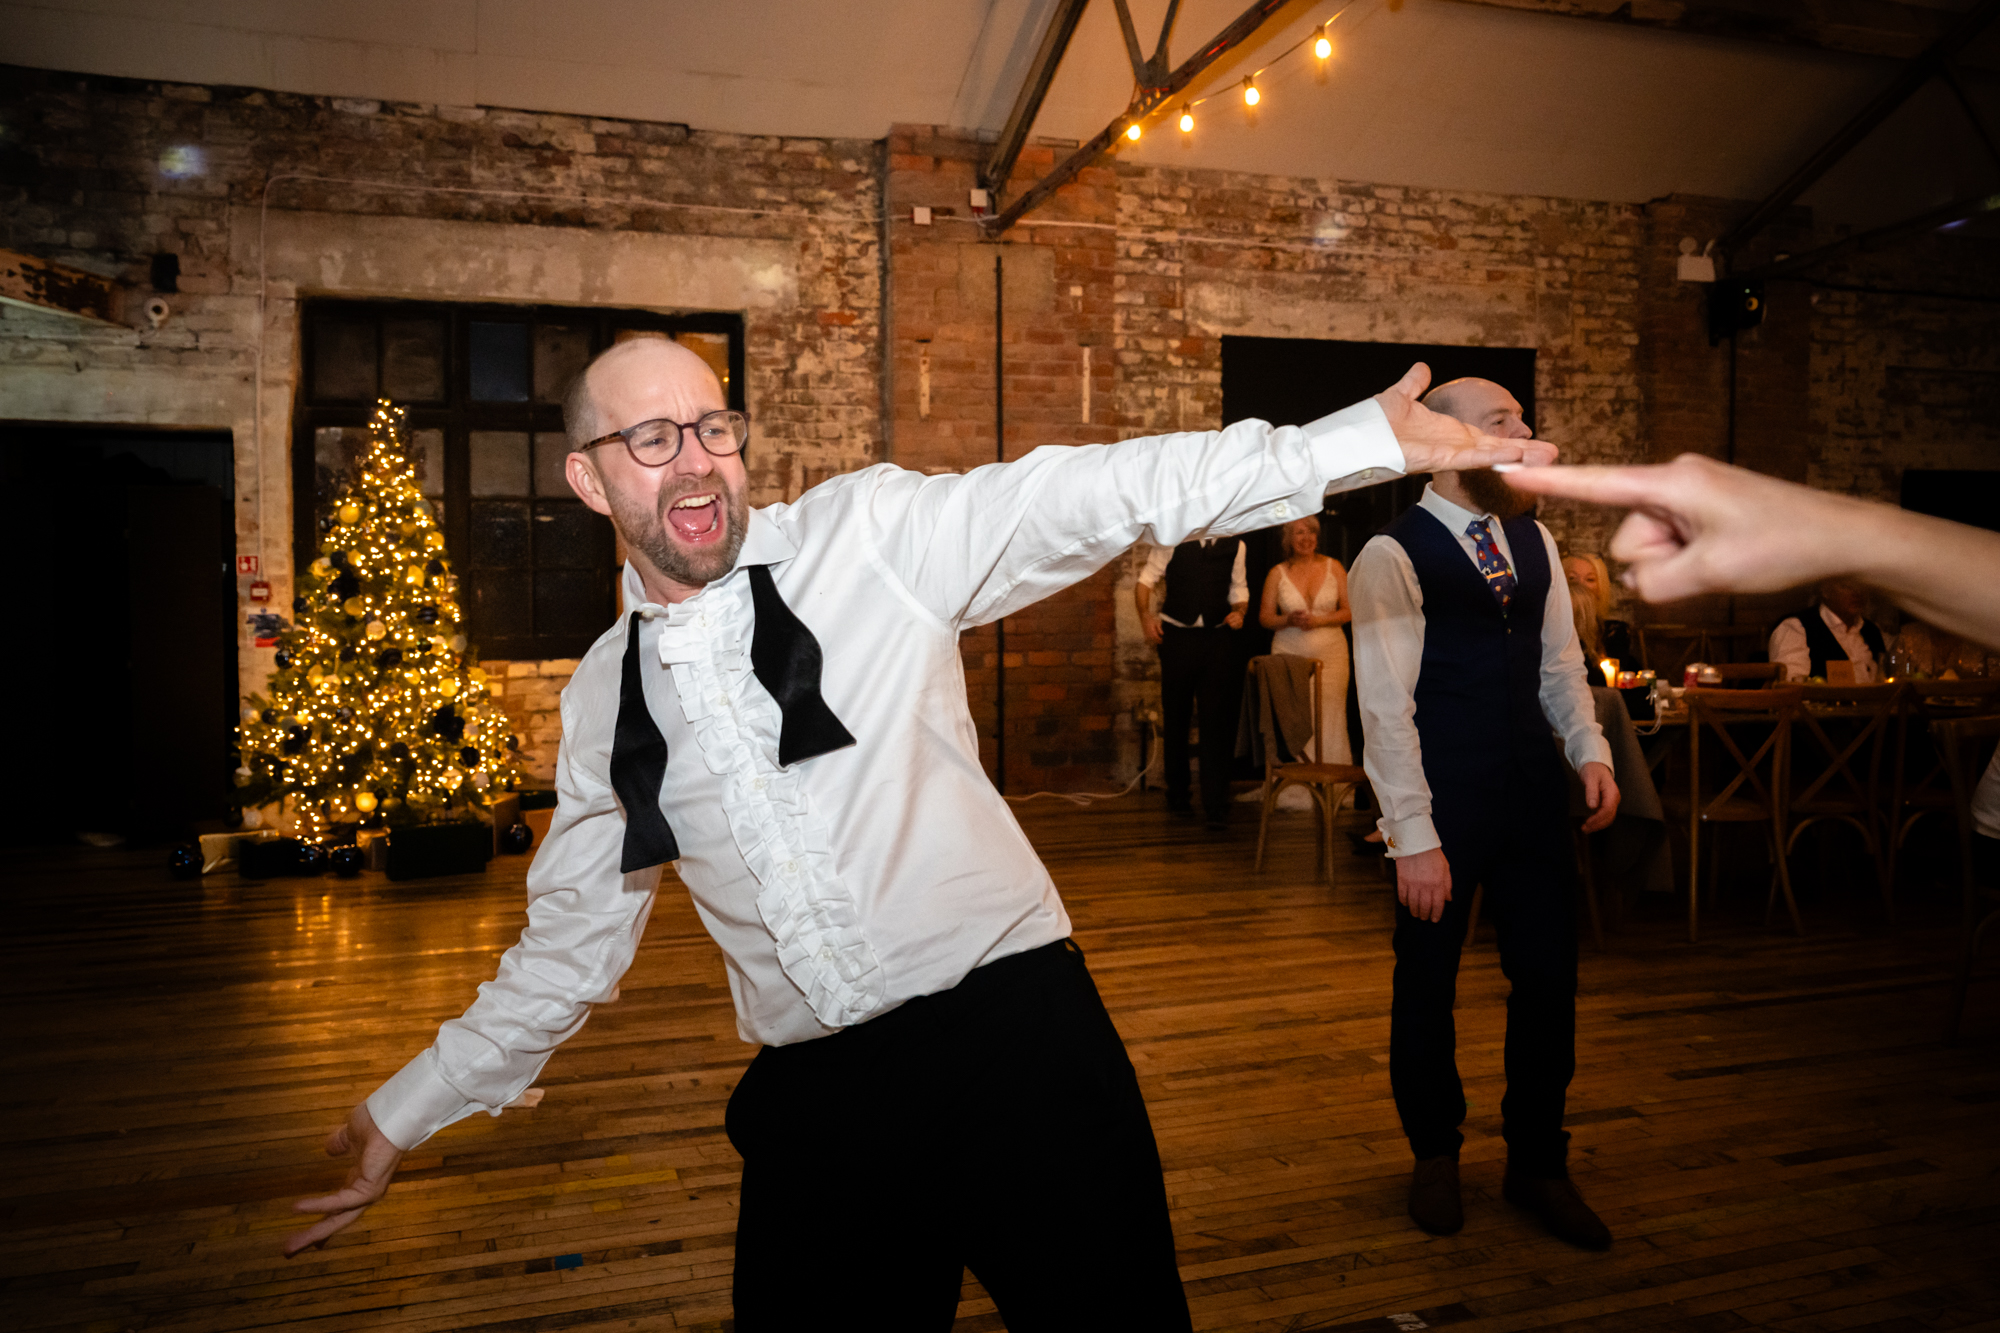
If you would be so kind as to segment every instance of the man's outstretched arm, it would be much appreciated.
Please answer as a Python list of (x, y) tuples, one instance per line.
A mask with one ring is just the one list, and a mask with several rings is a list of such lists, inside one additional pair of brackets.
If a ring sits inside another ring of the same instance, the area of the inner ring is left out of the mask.
[(321, 1221), (286, 1239), (287, 1256), (327, 1241), (382, 1198), (402, 1156), (448, 1124), (480, 1110), (496, 1115), (531, 1084), (557, 1046), (583, 1026), (593, 1004), (609, 1000), (636, 952), (654, 897), (658, 869), (622, 874), (619, 869), (624, 824), (605, 772), (618, 690), (591, 687), (591, 673), (617, 669), (618, 659), (587, 656), (576, 677), (586, 688), (566, 691), (562, 699), (563, 741), (557, 764), (558, 805), (549, 833), (528, 871), (528, 925), (464, 1014), (443, 1024), (435, 1041), (382, 1085), (325, 1141), (328, 1154), (353, 1159), (345, 1186), (332, 1194), (298, 1201), (297, 1211), (325, 1213)]
[(1789, 483), (1691, 454), (1659, 466), (1523, 468), (1508, 477), (1518, 489), (1631, 509), (1609, 552), (1629, 566), (1625, 579), (1647, 601), (1668, 601), (1711, 592), (1772, 592), (1846, 575), (1866, 581), (1926, 622), (1996, 648), (2000, 640), (2000, 534)]
[(1089, 576), (1140, 540), (1169, 548), (1196, 535), (1226, 537), (1319, 512), (1328, 492), (1379, 483), (1405, 473), (1482, 466), (1499, 461), (1552, 461), (1552, 445), (1482, 435), (1466, 424), (1430, 411), (1417, 402), (1430, 377), (1421, 364), (1385, 393), (1301, 428), (1244, 421), (1221, 430), (1132, 439), (1109, 445), (1038, 449), (1016, 462), (987, 465), (964, 475), (925, 476), (888, 469), (859, 474), (853, 484), (870, 487), (866, 501), (878, 554), (914, 597), (941, 619), (961, 629), (1003, 617)]

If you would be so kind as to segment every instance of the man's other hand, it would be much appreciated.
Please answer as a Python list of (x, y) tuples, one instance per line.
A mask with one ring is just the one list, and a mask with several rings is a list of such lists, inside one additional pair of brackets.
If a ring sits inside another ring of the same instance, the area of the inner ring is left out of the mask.
[(1157, 646), (1162, 643), (1163, 635), (1162, 622), (1159, 616), (1142, 616), (1142, 630), (1147, 641), (1151, 644)]
[(1585, 833), (1593, 833), (1608, 827), (1614, 820), (1622, 798), (1611, 769), (1601, 762), (1590, 762), (1583, 765), (1579, 773), (1583, 783), (1586, 806), (1595, 813), (1585, 819), (1581, 827)]
[(1406, 474), (1473, 469), (1504, 463), (1550, 464), (1558, 455), (1554, 446), (1537, 440), (1510, 440), (1480, 432), (1465, 423), (1425, 408), (1420, 401), (1430, 383), (1430, 370), (1420, 361), (1395, 385), (1375, 396), (1404, 454)]
[(1224, 622), (1230, 629), (1241, 629), (1244, 623), (1246, 607), (1242, 606), (1236, 606), (1224, 617)]
[(358, 1219), (368, 1207), (382, 1199), (404, 1154), (379, 1131), (364, 1103), (355, 1107), (346, 1124), (329, 1134), (324, 1147), (328, 1156), (353, 1158), (344, 1188), (333, 1194), (296, 1201), (294, 1212), (325, 1214), (317, 1223), (286, 1238), (283, 1251), (288, 1259), (307, 1249), (323, 1245), (326, 1240)]
[(1441, 921), (1447, 902), (1452, 898), (1451, 873), (1447, 859), (1440, 847), (1396, 859), (1398, 899), (1416, 919), (1434, 922)]

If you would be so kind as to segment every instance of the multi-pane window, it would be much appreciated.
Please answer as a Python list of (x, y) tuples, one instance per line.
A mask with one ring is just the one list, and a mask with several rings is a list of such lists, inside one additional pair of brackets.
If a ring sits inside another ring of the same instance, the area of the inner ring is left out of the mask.
[(304, 564), (317, 555), (319, 525), (365, 448), (367, 422), (378, 396), (406, 408), (420, 484), (436, 508), (462, 586), (472, 639), (483, 658), (545, 659), (580, 655), (615, 614), (616, 554), (612, 526), (577, 500), (565, 477), (561, 400), (574, 377), (599, 350), (622, 338), (665, 335), (699, 353), (716, 370), (731, 406), (742, 410), (743, 333), (740, 316), (721, 314), (666, 316), (646, 312), (552, 307), (448, 305), (315, 299), (303, 303), (302, 378), (294, 429), (295, 555)]

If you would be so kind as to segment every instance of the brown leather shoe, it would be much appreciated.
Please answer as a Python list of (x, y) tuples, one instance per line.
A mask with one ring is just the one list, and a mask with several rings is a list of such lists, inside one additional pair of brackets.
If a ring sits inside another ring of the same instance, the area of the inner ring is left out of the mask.
[(1419, 1227), (1433, 1235), (1453, 1235), (1463, 1228), (1463, 1214), (1457, 1158), (1448, 1156), (1418, 1160), (1413, 1173), (1408, 1200), (1408, 1213)]
[(1551, 1234), (1581, 1248), (1598, 1251), (1608, 1250), (1612, 1243), (1611, 1234), (1567, 1177), (1548, 1179), (1517, 1174), (1510, 1170), (1503, 1180), (1503, 1198), (1534, 1216)]

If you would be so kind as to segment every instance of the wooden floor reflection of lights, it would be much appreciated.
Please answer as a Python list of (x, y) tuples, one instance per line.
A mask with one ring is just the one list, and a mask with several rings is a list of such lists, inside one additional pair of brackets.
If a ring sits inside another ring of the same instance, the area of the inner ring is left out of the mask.
[[(1939, 1044), (1954, 937), (1942, 894), (1908, 914), (1936, 922), (1883, 931), (1857, 891), (1809, 893), (1807, 939), (1763, 928), (1752, 895), (1725, 899), (1708, 939), (1690, 948), (1672, 903), (1632, 905), (1602, 954), (1585, 949), (1572, 1113), (1574, 1177), (1618, 1237), (1608, 1255), (1570, 1250), (1500, 1201), (1499, 1074), (1504, 990), (1489, 930), (1470, 946), (1459, 986), (1459, 1048), (1471, 1105), (1464, 1162), (1468, 1224), (1458, 1237), (1428, 1238), (1403, 1215), (1408, 1159), (1390, 1099), (1386, 1060), (1391, 894), (1370, 859), (1341, 859), (1333, 890), (1315, 878), (1309, 819), (1283, 819), (1266, 873), (1250, 871), (1254, 826), (1214, 839), (1164, 813), (1157, 792), (1090, 809), (1030, 807), (1022, 818), (1063, 890), (1089, 961), (1139, 1068), (1163, 1152), (1183, 1273), (1198, 1329), (1271, 1330), (1919, 1330), (2000, 1325), (2000, 985), (1975, 990), (1962, 1044)], [(483, 877), (395, 886), (379, 879), (172, 882), (159, 854), (18, 848), (0, 854), (10, 899), (4, 970), (10, 1078), (0, 1097), (0, 1301), (10, 1330), (357, 1330), (726, 1329), (738, 1163), (721, 1129), (724, 1104), (751, 1052), (736, 1040), (720, 956), (671, 882), (623, 990), (548, 1067), (540, 1107), (460, 1122), (411, 1155), (393, 1197), (329, 1249), (287, 1264), (276, 1253), (293, 1198), (338, 1182), (316, 1147), (322, 1133), (464, 1004), (519, 928), (524, 857), (499, 859)], [(1001, 1328), (990, 1301), (967, 1279), (957, 1329)]]

